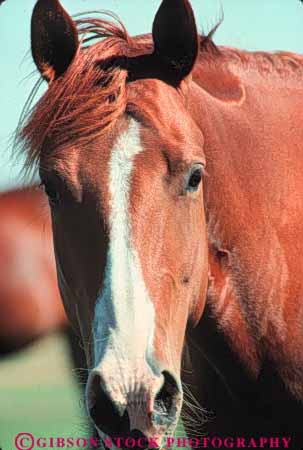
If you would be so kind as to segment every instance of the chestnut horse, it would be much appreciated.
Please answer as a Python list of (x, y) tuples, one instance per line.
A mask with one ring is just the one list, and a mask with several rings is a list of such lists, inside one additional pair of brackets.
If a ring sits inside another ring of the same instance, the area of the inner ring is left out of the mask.
[[(123, 26), (102, 19), (72, 20), (58, 0), (38, 0), (32, 16), (32, 55), (41, 75), (49, 84), (49, 89), (32, 112), (21, 133), (28, 167), (38, 166), (50, 203), (59, 286), (68, 317), (81, 335), (90, 371), (86, 392), (88, 411), (101, 437), (158, 436), (160, 446), (174, 429), (182, 407), (181, 362), (185, 349), (187, 369), (183, 375), (190, 391), (200, 405), (214, 414), (205, 425), (190, 423), (187, 428), (188, 433), (267, 432), (295, 432), (301, 429), (303, 394), (302, 370), (303, 366), (303, 251), (299, 233), (303, 219), (303, 159), (300, 152), (303, 139), (303, 58), (293, 54), (253, 53), (215, 46), (210, 37), (198, 36), (193, 12), (188, 0), (163, 0), (154, 21), (152, 34), (131, 38)], [(92, 38), (99, 39), (95, 44), (87, 45)]]
[(65, 329), (67, 322), (57, 285), (55, 264), (48, 204), (44, 194), (37, 188), (31, 188), (14, 190), (0, 194), (0, 334), (0, 355), (7, 354), (22, 348), (39, 337), (55, 330)]

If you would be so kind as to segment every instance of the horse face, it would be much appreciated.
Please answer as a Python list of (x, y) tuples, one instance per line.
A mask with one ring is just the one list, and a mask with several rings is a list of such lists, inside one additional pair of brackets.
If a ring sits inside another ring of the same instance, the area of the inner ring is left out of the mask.
[[(189, 114), (186, 103), (186, 91), (197, 48), (195, 23), (187, 1), (176, 2), (177, 10), (172, 12), (169, 1), (163, 1), (155, 21), (153, 35), (156, 52), (164, 62), (170, 56), (180, 69), (176, 70), (169, 69), (162, 79), (142, 79), (128, 84), (125, 91), (126, 110), (105, 133), (85, 142), (77, 139), (63, 140), (60, 145), (48, 135), (48, 148), (40, 153), (40, 172), (51, 207), (55, 250), (60, 291), (69, 319), (80, 332), (91, 370), (86, 391), (88, 411), (101, 436), (125, 436), (132, 432), (137, 436), (163, 436), (174, 429), (181, 409), (182, 395), (180, 372), (185, 330), (189, 321), (196, 322), (200, 317), (204, 306), (208, 265), (207, 260), (206, 230), (203, 203), (203, 176), (205, 165), (202, 134)], [(51, 67), (41, 63), (41, 44), (38, 50), (33, 42), (35, 60), (45, 78), (54, 80), (58, 72), (59, 79), (51, 82), (60, 87), (63, 61), (52, 56)], [(57, 2), (53, 2), (56, 8), (56, 17), (60, 16), (64, 34), (72, 39), (68, 49), (76, 48), (77, 38), (69, 18)], [(177, 36), (168, 36), (164, 33), (169, 17), (180, 17)], [(180, 53), (173, 54), (172, 42), (182, 42)], [(186, 65), (182, 64), (185, 50), (188, 54)], [(37, 15), (42, 4), (40, 0), (36, 11)], [(68, 115), (67, 130), (72, 122)], [(37, 18), (34, 13), (33, 30)]]

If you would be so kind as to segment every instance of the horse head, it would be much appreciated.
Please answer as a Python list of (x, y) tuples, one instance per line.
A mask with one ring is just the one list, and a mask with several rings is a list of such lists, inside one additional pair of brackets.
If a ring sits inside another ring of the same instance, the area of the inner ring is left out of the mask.
[[(205, 303), (208, 270), (207, 235), (204, 211), (203, 182), (205, 163), (203, 135), (189, 112), (187, 94), (191, 81), (191, 75), (199, 50), (199, 40), (192, 8), (187, 0), (163, 0), (154, 21), (152, 34), (131, 39), (123, 27), (107, 20), (95, 19), (74, 21), (57, 0), (38, 0), (32, 18), (32, 55), (41, 75), (49, 84), (48, 90), (37, 105), (22, 133), (28, 152), (28, 164), (38, 164), (41, 178), (50, 202), (59, 287), (67, 315), (80, 334), (85, 348), (90, 372), (86, 390), (88, 412), (102, 437), (139, 435), (164, 437), (176, 427), (182, 404), (181, 365), (186, 329), (200, 319)], [(86, 45), (92, 36), (102, 38), (92, 45)]]

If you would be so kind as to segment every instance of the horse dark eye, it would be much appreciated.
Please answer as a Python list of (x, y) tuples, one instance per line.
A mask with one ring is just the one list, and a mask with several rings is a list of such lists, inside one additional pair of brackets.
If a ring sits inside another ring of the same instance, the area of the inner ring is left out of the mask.
[(47, 183), (41, 183), (40, 187), (41, 187), (47, 196), (50, 203), (50, 204), (55, 205), (56, 205), (59, 203), (60, 197), (58, 192), (51, 184)]
[(197, 190), (202, 180), (203, 172), (202, 167), (198, 167), (200, 168), (195, 168), (191, 174), (189, 179), (188, 184), (187, 190), (191, 192), (193, 192)]

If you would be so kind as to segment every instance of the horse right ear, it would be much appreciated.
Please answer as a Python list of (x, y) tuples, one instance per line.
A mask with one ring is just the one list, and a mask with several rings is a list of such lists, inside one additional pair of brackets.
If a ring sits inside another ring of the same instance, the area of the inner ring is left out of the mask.
[(156, 15), (153, 25), (153, 36), (155, 56), (159, 59), (163, 68), (168, 70), (172, 78), (172, 82), (177, 83), (181, 82), (192, 70), (198, 54), (199, 46), (199, 42), (197, 29), (193, 11), (191, 6), (189, 0), (163, 0)]
[(50, 82), (64, 74), (77, 52), (79, 45), (79, 39), (77, 30), (75, 24), (72, 19), (64, 9), (58, 0), (38, 0), (35, 6), (32, 17), (31, 26), (31, 48), (34, 61), (42, 76), (46, 81)]

